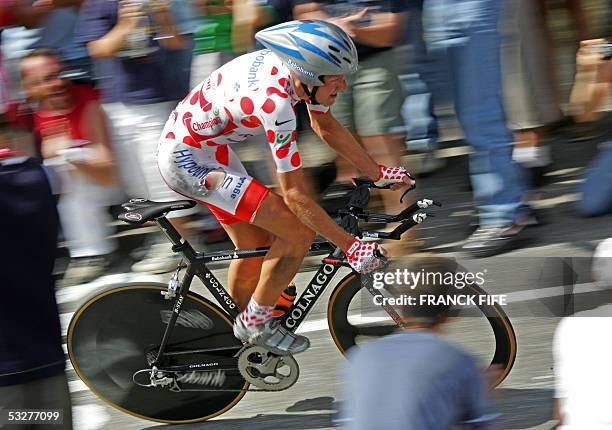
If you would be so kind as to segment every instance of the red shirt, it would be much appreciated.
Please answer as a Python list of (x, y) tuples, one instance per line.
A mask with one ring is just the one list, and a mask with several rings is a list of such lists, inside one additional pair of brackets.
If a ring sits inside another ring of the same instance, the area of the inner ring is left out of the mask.
[(42, 111), (35, 112), (33, 116), (34, 120), (34, 131), (39, 135), (44, 135), (45, 129), (55, 127), (63, 123), (66, 124), (68, 134), (74, 140), (84, 140), (89, 141), (88, 131), (84, 123), (83, 118), (85, 108), (90, 102), (99, 100), (99, 92), (91, 87), (84, 85), (73, 85), (68, 91), (72, 94), (73, 106), (69, 113), (64, 113), (59, 115), (48, 112)]
[(15, 0), (0, 0), (0, 27), (5, 27), (17, 24), (16, 23), (16, 18), (14, 14), (14, 9), (16, 2)]

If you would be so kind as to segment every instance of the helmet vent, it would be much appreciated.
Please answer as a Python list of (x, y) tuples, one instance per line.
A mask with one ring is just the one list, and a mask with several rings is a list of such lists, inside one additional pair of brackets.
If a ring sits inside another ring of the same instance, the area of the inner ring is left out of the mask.
[(339, 52), (341, 51), (336, 47), (332, 45), (328, 45), (328, 48), (333, 51), (338, 53)]
[(341, 63), (340, 59), (333, 54), (334, 53), (328, 52), (328, 55), (334, 59), (337, 63)]
[(343, 57), (343, 61), (344, 59), (347, 63), (352, 64), (351, 60), (349, 58), (345, 57)]

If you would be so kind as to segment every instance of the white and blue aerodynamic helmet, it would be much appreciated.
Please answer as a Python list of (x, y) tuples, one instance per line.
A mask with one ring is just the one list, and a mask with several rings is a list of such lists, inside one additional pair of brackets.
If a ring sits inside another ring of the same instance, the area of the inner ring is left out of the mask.
[(270, 27), (256, 33), (255, 38), (267, 48), (276, 54), (287, 67), (291, 69), (305, 85), (319, 86), (325, 84), (321, 79), (323, 75), (345, 75), (355, 72), (358, 66), (358, 54), (354, 43), (347, 33), (339, 27), (323, 20), (295, 20)]

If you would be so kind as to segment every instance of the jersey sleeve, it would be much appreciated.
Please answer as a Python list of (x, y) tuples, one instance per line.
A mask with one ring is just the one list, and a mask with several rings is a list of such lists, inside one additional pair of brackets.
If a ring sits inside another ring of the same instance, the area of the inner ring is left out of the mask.
[(290, 99), (286, 98), (275, 97), (266, 99), (261, 108), (260, 118), (265, 131), (268, 143), (272, 152), (273, 158), (277, 168), (277, 172), (282, 173), (289, 172), (301, 167), (301, 160), (296, 141), (296, 116), (291, 103)]

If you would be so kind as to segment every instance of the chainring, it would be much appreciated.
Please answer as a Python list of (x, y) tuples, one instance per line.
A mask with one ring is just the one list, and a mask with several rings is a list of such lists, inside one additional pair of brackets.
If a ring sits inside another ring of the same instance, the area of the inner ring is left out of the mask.
[(252, 385), (260, 389), (268, 391), (281, 391), (290, 388), (298, 380), (299, 374), (299, 367), (297, 361), (290, 355), (281, 356), (274, 354), (264, 347), (254, 345), (243, 348), (238, 357), (238, 369), (243, 378)]

